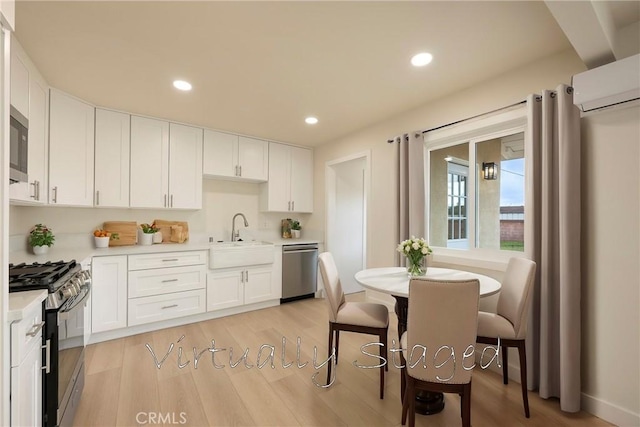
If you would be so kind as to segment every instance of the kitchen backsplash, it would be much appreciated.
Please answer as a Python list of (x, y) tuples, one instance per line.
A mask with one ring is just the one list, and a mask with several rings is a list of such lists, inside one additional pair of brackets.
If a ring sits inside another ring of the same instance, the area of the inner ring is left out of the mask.
[(304, 228), (312, 214), (263, 213), (259, 211), (259, 185), (250, 183), (212, 180), (203, 180), (203, 209), (195, 211), (183, 210), (127, 209), (22, 206), (10, 206), (9, 234), (19, 239), (27, 234), (34, 224), (42, 223), (53, 229), (55, 235), (90, 235), (94, 229), (101, 227), (104, 221), (135, 221), (139, 223), (149, 223), (155, 219), (162, 219), (172, 221), (185, 221), (189, 223), (189, 231), (201, 235), (210, 235), (216, 240), (230, 240), (233, 214), (241, 211), (246, 217), (250, 227), (245, 228), (240, 221), (236, 221), (243, 239), (274, 239), (281, 234), (281, 221), (284, 216), (300, 220), (303, 230), (303, 236), (318, 239), (317, 232)]

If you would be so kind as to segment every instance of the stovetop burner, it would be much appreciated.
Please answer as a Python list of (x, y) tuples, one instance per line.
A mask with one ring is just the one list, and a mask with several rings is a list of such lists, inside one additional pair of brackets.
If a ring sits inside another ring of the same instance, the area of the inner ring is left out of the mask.
[(57, 291), (55, 290), (64, 283), (61, 279), (76, 269), (76, 260), (67, 262), (63, 261), (40, 263), (27, 264), (23, 263), (15, 265), (9, 264), (9, 291), (12, 292), (43, 289), (47, 289), (50, 293)]

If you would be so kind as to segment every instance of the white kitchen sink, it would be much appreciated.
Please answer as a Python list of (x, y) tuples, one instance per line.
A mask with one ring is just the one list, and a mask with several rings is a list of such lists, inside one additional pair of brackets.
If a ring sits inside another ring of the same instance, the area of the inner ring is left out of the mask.
[(238, 241), (236, 242), (219, 242), (210, 245), (209, 254), (209, 269), (216, 269), (265, 264), (270, 264), (274, 262), (275, 252), (273, 243), (261, 241)]

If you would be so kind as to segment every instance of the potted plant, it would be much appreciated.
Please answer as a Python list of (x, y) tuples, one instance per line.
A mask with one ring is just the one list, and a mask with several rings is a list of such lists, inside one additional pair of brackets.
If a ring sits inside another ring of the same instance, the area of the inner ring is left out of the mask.
[(159, 230), (152, 224), (143, 223), (140, 226), (138, 237), (138, 244), (143, 245), (151, 245), (153, 242), (153, 235)]
[(45, 225), (41, 224), (36, 224), (30, 232), (29, 237), (29, 244), (33, 249), (34, 254), (38, 255), (43, 254), (47, 252), (50, 246), (52, 246), (55, 240), (55, 237), (51, 229)]
[(119, 240), (119, 233), (112, 233), (102, 229), (96, 229), (93, 233), (96, 248), (105, 248), (109, 246), (110, 240)]
[(293, 220), (291, 224), (291, 232), (292, 238), (300, 238), (301, 234), (301, 226), (299, 221), (297, 220)]

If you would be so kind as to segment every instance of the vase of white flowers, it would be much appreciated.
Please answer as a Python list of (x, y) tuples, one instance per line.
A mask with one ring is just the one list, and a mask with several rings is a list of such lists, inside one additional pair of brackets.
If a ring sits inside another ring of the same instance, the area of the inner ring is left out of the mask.
[(425, 238), (416, 238), (415, 236), (411, 236), (411, 238), (400, 243), (397, 248), (397, 251), (403, 254), (407, 259), (407, 271), (410, 276), (423, 276), (426, 272), (426, 267), (424, 263), (425, 258), (433, 252), (424, 239)]

